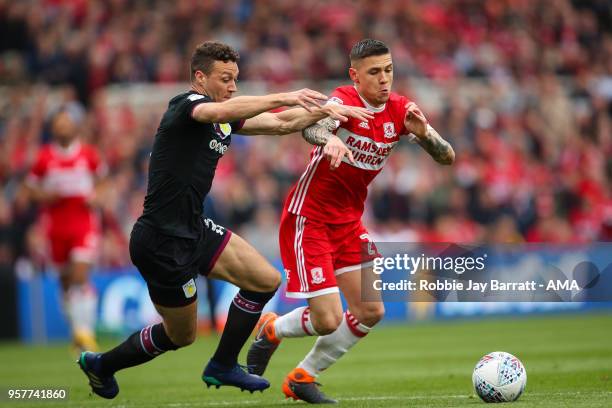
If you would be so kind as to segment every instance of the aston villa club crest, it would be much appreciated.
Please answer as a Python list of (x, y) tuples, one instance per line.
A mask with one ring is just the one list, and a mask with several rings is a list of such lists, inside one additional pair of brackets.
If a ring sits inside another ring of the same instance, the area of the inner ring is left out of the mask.
[(323, 275), (323, 271), (321, 267), (311, 268), (311, 272), (312, 282), (314, 284), (319, 284), (325, 281), (325, 277)]
[(181, 286), (184, 292), (186, 298), (190, 298), (194, 296), (196, 294), (197, 290), (195, 282), (193, 278), (188, 281), (188, 282)]
[(230, 124), (226, 123), (217, 124), (215, 123), (214, 125), (215, 131), (220, 138), (223, 139), (227, 138), (231, 133), (232, 129)]
[(396, 136), (394, 125), (394, 123), (392, 122), (386, 122), (383, 124), (384, 136), (386, 138), (392, 138)]

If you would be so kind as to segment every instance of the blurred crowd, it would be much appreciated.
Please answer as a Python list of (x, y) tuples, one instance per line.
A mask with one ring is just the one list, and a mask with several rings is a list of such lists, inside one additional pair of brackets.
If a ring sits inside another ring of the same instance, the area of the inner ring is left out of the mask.
[[(582, 243), (612, 240), (612, 6), (608, 0), (497, 0), (378, 1), (268, 0), (111, 0), (105, 1), (63, 0), (15, 1), (0, 0), (0, 264), (26, 257), (43, 266), (45, 246), (35, 207), (21, 186), (40, 145), (49, 141), (48, 117), (52, 107), (67, 103), (81, 104), (87, 110), (80, 137), (99, 148), (110, 172), (96, 201), (102, 215), (103, 229), (100, 266), (115, 267), (130, 264), (126, 244), (132, 224), (141, 213), (146, 184), (147, 162), (157, 124), (165, 106), (143, 110), (126, 103), (108, 107), (108, 85), (186, 83), (190, 53), (197, 43), (210, 38), (225, 42), (240, 51), (240, 80), (261, 82), (268, 91), (288, 90), (295, 81), (307, 81), (315, 90), (324, 79), (347, 83), (348, 50), (360, 38), (369, 37), (385, 41), (392, 48), (397, 90), (421, 103), (430, 122), (456, 148), (457, 160), (453, 167), (441, 167), (416, 145), (401, 143), (371, 187), (365, 220), (376, 239), (402, 241), (479, 242), (549, 242)], [(210, 199), (205, 204), (207, 214), (254, 242), (268, 257), (277, 257), (277, 227), (284, 196), (307, 164), (309, 147), (297, 134), (284, 137), (236, 138), (220, 163)], [(437, 94), (436, 103), (428, 103), (430, 93)]]

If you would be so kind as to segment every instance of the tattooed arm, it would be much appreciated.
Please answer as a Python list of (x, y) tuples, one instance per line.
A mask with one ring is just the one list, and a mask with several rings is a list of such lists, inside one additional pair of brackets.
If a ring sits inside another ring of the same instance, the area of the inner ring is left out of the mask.
[(348, 157), (349, 161), (355, 163), (352, 153), (342, 141), (342, 140), (332, 133), (337, 128), (338, 124), (332, 118), (328, 117), (319, 121), (303, 130), (302, 133), (303, 138), (310, 144), (320, 146), (324, 146), (323, 151), (326, 159), (330, 161), (330, 167), (332, 170), (339, 167), (344, 156)]
[(437, 162), (444, 165), (449, 165), (453, 163), (455, 158), (455, 152), (449, 143), (441, 137), (435, 129), (429, 125), (427, 125), (427, 130), (424, 136), (421, 137), (417, 136), (417, 143), (432, 156), (433, 159)]
[(332, 133), (337, 127), (336, 121), (329, 117), (327, 117), (310, 126), (305, 128), (302, 132), (302, 137), (309, 143), (313, 145), (325, 146), (330, 139), (335, 135)]
[(415, 135), (418, 144), (432, 156), (436, 162), (445, 165), (453, 164), (455, 157), (454, 151), (448, 142), (442, 138), (434, 128), (429, 125), (426, 118), (417, 105), (413, 102), (409, 102), (405, 106), (407, 110), (404, 120), (405, 127), (410, 132)]

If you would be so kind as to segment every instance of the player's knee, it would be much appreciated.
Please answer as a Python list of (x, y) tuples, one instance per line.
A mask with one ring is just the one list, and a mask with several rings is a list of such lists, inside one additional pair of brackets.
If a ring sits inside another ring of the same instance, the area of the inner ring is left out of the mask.
[(356, 313), (352, 313), (358, 318), (359, 322), (369, 327), (374, 326), (384, 318), (385, 311), (383, 303), (370, 303), (372, 304), (367, 304)]
[(339, 326), (342, 321), (342, 313), (331, 313), (325, 313), (321, 315), (312, 317), (312, 323), (315, 330), (319, 335), (325, 335), (333, 333)]
[(275, 292), (280, 287), (281, 281), (281, 275), (276, 269), (272, 269), (274, 270), (265, 273), (265, 276), (262, 276), (257, 285), (257, 291), (266, 293), (271, 292)]
[(70, 288), (71, 284), (71, 282), (69, 276), (64, 275), (60, 275), (60, 284), (61, 288), (64, 293), (67, 293)]
[(276, 271), (271, 279), (271, 280), (270, 284), (274, 291), (276, 291), (280, 286), (282, 282), (282, 278), (280, 273), (277, 271)]
[(267, 277), (265, 291), (268, 292), (275, 292), (280, 286), (282, 280), (281, 278), (281, 274), (276, 270), (274, 270), (274, 272), (268, 274), (268, 279)]
[(88, 263), (80, 262), (72, 262), (69, 267), (69, 273), (72, 284), (87, 284), (89, 280), (89, 272), (90, 266)]

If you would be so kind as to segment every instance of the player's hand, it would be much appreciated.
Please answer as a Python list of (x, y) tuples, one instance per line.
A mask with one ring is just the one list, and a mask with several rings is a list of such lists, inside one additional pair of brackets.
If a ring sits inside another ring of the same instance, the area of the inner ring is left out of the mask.
[(284, 98), (284, 106), (300, 106), (307, 110), (307, 111), (312, 112), (313, 109), (320, 108), (323, 102), (327, 101), (328, 97), (325, 95), (313, 90), (306, 88), (300, 90), (283, 94)]
[(341, 163), (344, 156), (347, 156), (350, 162), (354, 164), (355, 162), (352, 153), (339, 137), (333, 135), (328, 141), (324, 147), (323, 153), (326, 159), (330, 161), (330, 169), (334, 170), (339, 167)]
[(406, 110), (406, 114), (404, 120), (404, 124), (407, 130), (411, 133), (420, 138), (426, 137), (427, 133), (427, 128), (428, 122), (424, 115), (416, 103), (410, 102), (405, 105)]
[(329, 103), (322, 107), (321, 106), (321, 110), (332, 119), (344, 122), (348, 121), (348, 118), (351, 117), (361, 121), (367, 121), (374, 118), (373, 114), (365, 108), (345, 105), (340, 104), (336, 103)]

